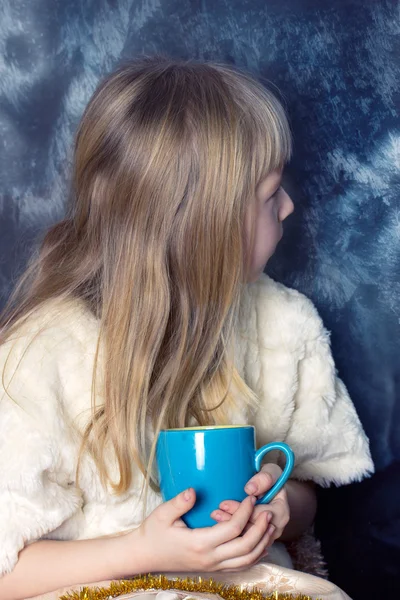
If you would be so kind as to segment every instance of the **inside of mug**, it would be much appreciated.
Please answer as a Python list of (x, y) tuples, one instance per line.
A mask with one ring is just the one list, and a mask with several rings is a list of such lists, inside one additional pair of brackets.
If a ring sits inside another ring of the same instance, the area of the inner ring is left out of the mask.
[(242, 424), (244, 425), (231, 425), (209, 426), (199, 426), (180, 428), (165, 429), (161, 429), (161, 431), (193, 431), (216, 430), (223, 429), (246, 428), (252, 428), (252, 426), (246, 425)]

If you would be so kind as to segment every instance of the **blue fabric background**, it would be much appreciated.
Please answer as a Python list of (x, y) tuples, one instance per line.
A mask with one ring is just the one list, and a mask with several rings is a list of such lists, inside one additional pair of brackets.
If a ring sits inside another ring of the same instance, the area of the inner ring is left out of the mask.
[[(243, 66), (279, 87), (288, 109), (295, 138), (295, 154), (285, 179), (298, 209), (290, 220), (284, 240), (268, 269), (275, 278), (306, 293), (315, 302), (332, 334), (333, 349), (339, 372), (348, 387), (370, 440), (378, 474), (365, 484), (322, 494), (319, 527), (332, 577), (356, 596), (361, 585), (372, 594), (373, 580), (400, 587), (400, 407), (399, 395), (400, 259), (400, 134), (399, 113), (400, 8), (396, 0), (217, 0), (2, 0), (0, 7), (0, 302), (6, 301), (13, 280), (30, 254), (34, 238), (63, 213), (72, 135), (84, 107), (100, 77), (113, 68), (121, 58), (162, 51), (175, 57), (215, 59)], [(379, 566), (372, 579), (370, 563), (374, 558)]]

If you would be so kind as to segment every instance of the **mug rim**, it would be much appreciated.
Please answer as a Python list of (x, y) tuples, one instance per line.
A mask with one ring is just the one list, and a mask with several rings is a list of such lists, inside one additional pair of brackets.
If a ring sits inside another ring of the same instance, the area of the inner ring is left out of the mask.
[(164, 429), (164, 428), (159, 431), (165, 433), (171, 432), (171, 433), (175, 432), (194, 431), (211, 431), (233, 429), (254, 429), (254, 426), (250, 425), (217, 425), (213, 426), (199, 426), (179, 428)]

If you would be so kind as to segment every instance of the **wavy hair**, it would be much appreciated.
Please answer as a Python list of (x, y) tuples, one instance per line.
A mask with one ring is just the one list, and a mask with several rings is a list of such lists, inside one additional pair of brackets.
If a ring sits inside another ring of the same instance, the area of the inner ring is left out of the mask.
[[(76, 134), (70, 204), (65, 218), (48, 230), (36, 259), (27, 270), (1, 319), (1, 341), (37, 308), (50, 299), (81, 299), (99, 320), (99, 337), (96, 364), (102, 355), (101, 404), (96, 389), (96, 365), (93, 376), (91, 417), (83, 437), (82, 450), (91, 449), (104, 484), (110, 483), (116, 493), (124, 493), (131, 484), (133, 459), (151, 484), (155, 485), (151, 468), (158, 429), (183, 427), (193, 423), (204, 425), (226, 422), (237, 391), (249, 403), (254, 397), (234, 368), (233, 333), (242, 286), (245, 281), (250, 247), (243, 230), (246, 212), (255, 199), (256, 185), (273, 170), (284, 165), (291, 153), (291, 136), (284, 110), (274, 95), (251, 76), (232, 67), (216, 63), (184, 62), (157, 56), (137, 59), (125, 64), (100, 83), (85, 110)], [(112, 446), (119, 469), (119, 480), (110, 480), (105, 451)]]

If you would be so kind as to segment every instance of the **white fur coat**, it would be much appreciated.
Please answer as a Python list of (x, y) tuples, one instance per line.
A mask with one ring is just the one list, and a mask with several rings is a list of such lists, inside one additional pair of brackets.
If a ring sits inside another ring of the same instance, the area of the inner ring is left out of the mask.
[[(122, 496), (113, 496), (102, 488), (94, 465), (89, 456), (84, 457), (79, 490), (74, 480), (82, 426), (90, 415), (92, 371), (98, 333), (98, 322), (80, 303), (61, 307), (52, 303), (27, 322), (20, 332), (0, 348), (0, 369), (5, 379), (0, 385), (0, 575), (13, 569), (21, 549), (27, 544), (44, 537), (56, 539), (83, 539), (116, 533), (138, 526), (141, 520), (142, 508), (139, 497), (143, 477), (136, 471), (131, 489)], [(312, 480), (321, 485), (344, 484), (361, 479), (373, 470), (368, 443), (344, 384), (337, 378), (329, 344), (329, 336), (311, 302), (302, 295), (263, 276), (258, 282), (249, 286), (243, 296), (237, 340), (237, 367), (259, 399), (259, 406), (251, 414), (243, 408), (232, 414), (232, 423), (250, 423), (256, 425), (258, 445), (275, 440), (286, 441), (295, 451), (296, 464), (293, 476), (299, 479)], [(148, 512), (160, 503), (160, 497), (151, 491)]]

